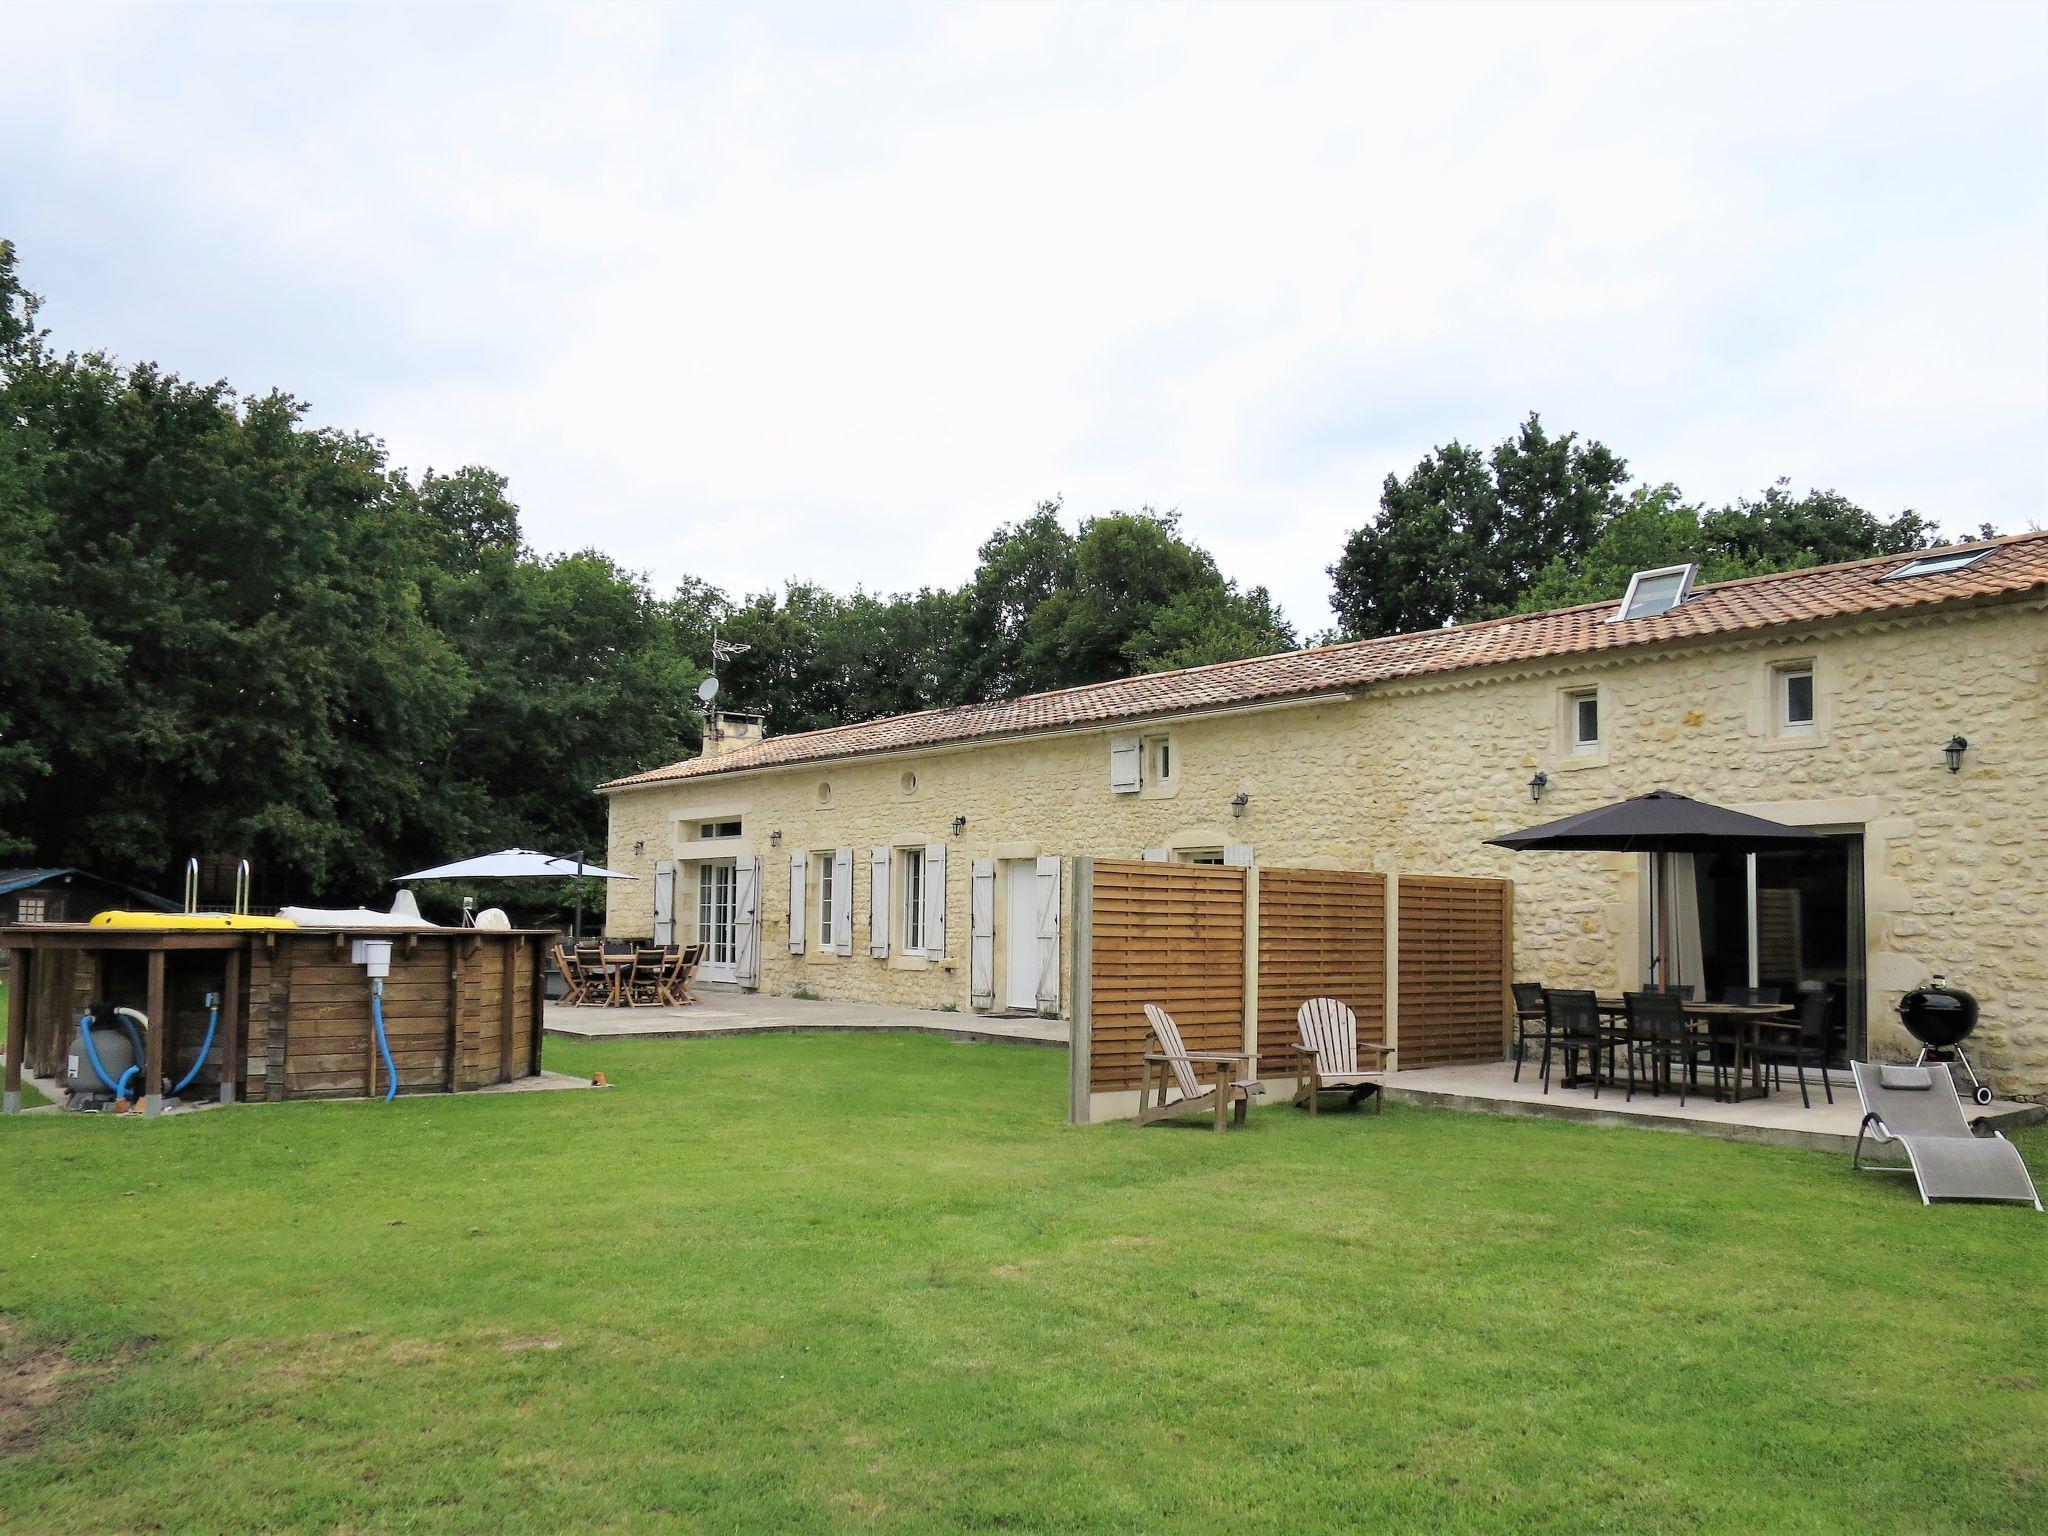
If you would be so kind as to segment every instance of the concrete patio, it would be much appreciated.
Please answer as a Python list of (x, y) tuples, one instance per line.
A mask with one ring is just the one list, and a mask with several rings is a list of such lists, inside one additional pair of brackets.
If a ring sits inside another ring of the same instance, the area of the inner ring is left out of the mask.
[(972, 1043), (1000, 1043), (1066, 1049), (1069, 1030), (1065, 1020), (948, 1013), (902, 1007), (801, 999), (700, 986), (701, 1002), (689, 1007), (565, 1007), (549, 1001), (543, 1023), (547, 1035), (576, 1040), (713, 1038), (768, 1033), (914, 1031)]
[[(1658, 1098), (1639, 1088), (1632, 1101), (1625, 1100), (1623, 1087), (1603, 1087), (1596, 1102), (1591, 1088), (1561, 1088), (1553, 1078), (1551, 1093), (1545, 1095), (1533, 1062), (1523, 1069), (1520, 1083), (1514, 1082), (1512, 1062), (1400, 1071), (1387, 1092), (1393, 1101), (1474, 1112), (1559, 1118), (1600, 1125), (1702, 1134), (1729, 1140), (1846, 1153), (1853, 1149), (1862, 1115), (1854, 1086), (1845, 1072), (1834, 1085), (1834, 1104), (1828, 1104), (1817, 1082), (1809, 1076), (1813, 1107), (1803, 1108), (1797, 1087), (1790, 1086), (1765, 1098), (1724, 1104), (1707, 1095), (1689, 1095), (1682, 1109), (1674, 1092)], [(2048, 1106), (1999, 1100), (1980, 1112), (1990, 1124), (2004, 1130), (2048, 1119)]]

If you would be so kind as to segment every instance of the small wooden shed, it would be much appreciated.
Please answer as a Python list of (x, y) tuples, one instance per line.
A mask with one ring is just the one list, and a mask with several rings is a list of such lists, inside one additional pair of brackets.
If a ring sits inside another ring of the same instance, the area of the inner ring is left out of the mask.
[(389, 939), (392, 951), (382, 1008), (400, 1094), (470, 1091), (540, 1073), (544, 959), (556, 935), (546, 930), (295, 929), (278, 931), (117, 929), (80, 924), (35, 924), (0, 929), (14, 972), (8, 992), (6, 1108), (18, 1108), (20, 1071), (59, 1077), (81, 1015), (94, 1000), (139, 1009), (149, 1017), (147, 1083), (179, 1079), (192, 1067), (206, 1037), (208, 992), (222, 998), (216, 1035), (184, 1096), (253, 1101), (365, 1097), (389, 1087), (373, 1034), (370, 978), (351, 958), (354, 940)]

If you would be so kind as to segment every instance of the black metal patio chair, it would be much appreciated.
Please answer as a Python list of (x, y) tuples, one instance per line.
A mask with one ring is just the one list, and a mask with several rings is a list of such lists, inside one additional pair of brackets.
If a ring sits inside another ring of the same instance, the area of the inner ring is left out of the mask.
[[(1611, 1057), (1614, 1040), (1604, 1028), (1596, 996), (1591, 990), (1544, 989), (1545, 1021), (1539, 1072), (1545, 1095), (1549, 1092), (1552, 1051), (1561, 1053), (1568, 1087), (1576, 1076), (1589, 1075), (1596, 1100), (1599, 1094), (1604, 1057)], [(1575, 1073), (1574, 1063), (1583, 1057), (1591, 1070), (1586, 1074)]]
[(1721, 1061), (1712, 1041), (1692, 1029), (1685, 1014), (1684, 1000), (1670, 992), (1630, 992), (1624, 994), (1628, 1067), (1628, 1099), (1632, 1101), (1638, 1060), (1647, 1066), (1652, 1092), (1661, 1095), (1663, 1085), (1676, 1067), (1680, 1107), (1685, 1105), (1688, 1087), (1698, 1089), (1698, 1066), (1704, 1061), (1713, 1071), (1716, 1091), (1721, 1089)]
[(1816, 983), (1801, 986), (1798, 1002), (1798, 1030), (1765, 1028), (1756, 1049), (1756, 1057), (1762, 1062), (1774, 1085), (1782, 1088), (1782, 1066), (1794, 1066), (1804, 1108), (1812, 1107), (1805, 1072), (1809, 1065), (1818, 1071), (1828, 1104), (1834, 1102), (1827, 1067), (1830, 1038), (1829, 1026), (1833, 1000), (1825, 985)]

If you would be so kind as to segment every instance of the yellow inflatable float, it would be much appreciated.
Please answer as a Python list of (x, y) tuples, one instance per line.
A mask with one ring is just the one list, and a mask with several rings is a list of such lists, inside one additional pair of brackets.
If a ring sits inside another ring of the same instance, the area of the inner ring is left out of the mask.
[(99, 913), (91, 919), (91, 925), (116, 929), (166, 931), (296, 931), (300, 925), (285, 918), (221, 913), (175, 913), (110, 910)]

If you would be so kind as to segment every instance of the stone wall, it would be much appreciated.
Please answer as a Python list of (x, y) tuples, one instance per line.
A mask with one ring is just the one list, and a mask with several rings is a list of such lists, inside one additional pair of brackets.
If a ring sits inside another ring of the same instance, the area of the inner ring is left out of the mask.
[[(1562, 665), (1490, 668), (1372, 689), (1346, 700), (1218, 714), (1143, 728), (1172, 738), (1174, 778), (1134, 796), (1109, 789), (1109, 729), (894, 757), (720, 776), (615, 793), (607, 864), (644, 878), (613, 890), (608, 925), (618, 935), (650, 932), (654, 860), (691, 858), (690, 832), (700, 820), (741, 819), (743, 836), (718, 850), (764, 856), (763, 990), (968, 1009), (968, 881), (971, 860), (1252, 846), (1258, 863), (1509, 877), (1516, 882), (1515, 934), (1519, 974), (1610, 988), (1637, 982), (1641, 968), (1641, 861), (1628, 855), (1510, 853), (1484, 846), (1485, 837), (1660, 787), (1803, 825), (1863, 832), (1869, 1030), (1878, 1050), (1905, 1049), (1893, 1012), (1899, 993), (1939, 970), (1977, 994), (1985, 1015), (1972, 1054), (2001, 1090), (2048, 1097), (2048, 706), (2048, 617), (2038, 602), (1599, 657)], [(949, 845), (948, 956), (942, 963), (867, 954), (868, 848), (928, 841)], [(853, 847), (854, 955), (787, 953), (789, 852)], [(1812, 663), (1817, 715), (1811, 732), (1777, 731), (1773, 669)], [(1571, 750), (1565, 696), (1588, 687), (1599, 691), (1603, 744), (1590, 753)], [(685, 863), (678, 886), (681, 930), (694, 923), (694, 874)], [(1971, 741), (1960, 775), (1947, 772), (1940, 748), (1958, 732)], [(1540, 768), (1550, 780), (1540, 804), (1532, 804), (1528, 781)]]

